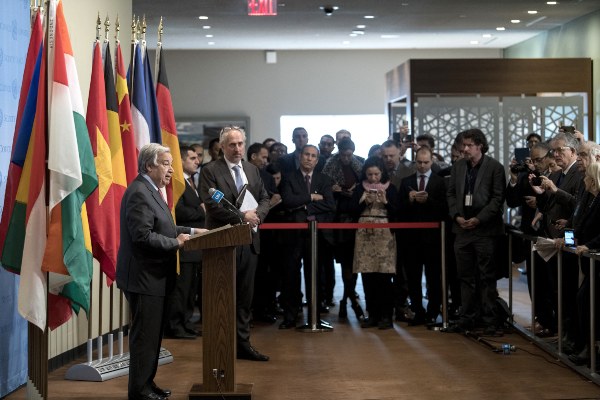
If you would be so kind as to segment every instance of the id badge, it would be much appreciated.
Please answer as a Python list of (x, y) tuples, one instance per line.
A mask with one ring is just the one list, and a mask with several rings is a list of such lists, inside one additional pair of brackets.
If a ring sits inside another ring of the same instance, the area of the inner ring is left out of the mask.
[(465, 197), (465, 206), (470, 207), (473, 205), (473, 198), (472, 194), (467, 194)]

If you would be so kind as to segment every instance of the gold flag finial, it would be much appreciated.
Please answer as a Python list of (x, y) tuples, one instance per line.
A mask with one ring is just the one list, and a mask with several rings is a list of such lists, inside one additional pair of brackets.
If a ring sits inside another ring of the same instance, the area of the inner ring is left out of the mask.
[(119, 15), (117, 14), (115, 25), (115, 39), (117, 42), (119, 41), (120, 25)]
[(146, 33), (147, 27), (145, 14), (143, 14), (142, 23), (142, 40), (145, 41), (146, 39)]
[(105, 29), (105, 36), (104, 38), (105, 42), (108, 42), (108, 35), (110, 26), (110, 22), (108, 14), (107, 15), (104, 23)]
[(161, 16), (158, 28), (158, 43), (160, 43), (162, 42), (163, 28), (164, 28), (163, 23), (163, 17)]
[(96, 28), (96, 40), (99, 40), (100, 38), (100, 33), (102, 25), (100, 14), (100, 13), (98, 10), (98, 15), (96, 23), (97, 23)]
[(139, 15), (137, 18), (136, 24), (135, 39), (138, 40), (140, 39), (141, 33), (141, 25)]

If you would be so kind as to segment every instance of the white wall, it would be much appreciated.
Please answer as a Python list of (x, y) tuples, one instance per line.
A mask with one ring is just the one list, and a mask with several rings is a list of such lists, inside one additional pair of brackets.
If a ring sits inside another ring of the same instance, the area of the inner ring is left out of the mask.
[(594, 121), (595, 129), (590, 127), (589, 137), (593, 136), (593, 131), (598, 132), (600, 128), (600, 11), (576, 19), (565, 25), (506, 49), (505, 58), (553, 58), (586, 57), (593, 59), (593, 97), (594, 110), (588, 110), (594, 113)]
[(305, 51), (277, 51), (277, 64), (266, 64), (264, 51), (195, 51), (173, 50), (165, 48), (168, 76), (176, 118), (180, 120), (204, 117), (249, 117), (251, 141), (261, 141), (269, 136), (279, 138), (279, 118), (283, 115), (315, 115), (382, 114), (386, 111), (385, 92), (385, 73), (411, 58), (502, 58), (502, 51), (490, 49), (421, 50)]

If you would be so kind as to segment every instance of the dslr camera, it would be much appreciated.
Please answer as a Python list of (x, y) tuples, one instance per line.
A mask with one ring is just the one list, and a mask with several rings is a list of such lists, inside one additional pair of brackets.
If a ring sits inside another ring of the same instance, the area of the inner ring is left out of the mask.
[(531, 171), (527, 165), (523, 162), (518, 162), (520, 163), (515, 164), (510, 167), (510, 171), (515, 174), (517, 174), (525, 172), (531, 172)]

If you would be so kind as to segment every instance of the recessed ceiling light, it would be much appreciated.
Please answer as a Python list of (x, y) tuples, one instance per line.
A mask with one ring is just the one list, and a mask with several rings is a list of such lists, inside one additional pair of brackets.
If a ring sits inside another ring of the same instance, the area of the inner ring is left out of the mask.
[(556, 5), (557, 3), (557, 1), (547, 1), (546, 4), (551, 5)]
[(538, 11), (534, 10), (530, 10), (529, 9), (528, 14), (532, 14), (533, 15), (538, 13)]
[(210, 17), (206, 16), (199, 16), (199, 19), (202, 20), (206, 20)]
[(492, 34), (483, 34), (482, 37), (485, 38), (491, 38), (492, 36)]
[(399, 35), (395, 34), (384, 34), (380, 36), (383, 39), (392, 39), (399, 38)]
[(209, 44), (207, 45), (211, 46), (215, 45), (215, 42), (211, 42), (213, 41), (207, 43)]
[(350, 43), (350, 41), (343, 41), (342, 44), (345, 45), (349, 45)]
[(499, 31), (504, 31), (505, 29), (505, 27), (497, 27), (496, 30)]
[(516, 24), (520, 23), (522, 21), (518, 19), (513, 19), (512, 18), (511, 23)]
[(350, 37), (357, 37), (358, 35), (354, 33), (349, 34)]
[(358, 29), (362, 29), (366, 28), (366, 25), (356, 25), (357, 30)]
[(373, 19), (376, 17), (372, 15), (365, 15), (364, 18), (367, 19)]
[(478, 45), (479, 43), (479, 41), (475, 40), (470, 41), (470, 44), (473, 45)]
[(206, 38), (211, 38), (215, 36), (211, 34), (210, 34), (205, 35)]
[(360, 30), (353, 30), (352, 33), (358, 35), (364, 35), (365, 33), (364, 31)]
[(202, 28), (206, 30), (211, 29), (211, 26), (206, 25), (205, 24)]

